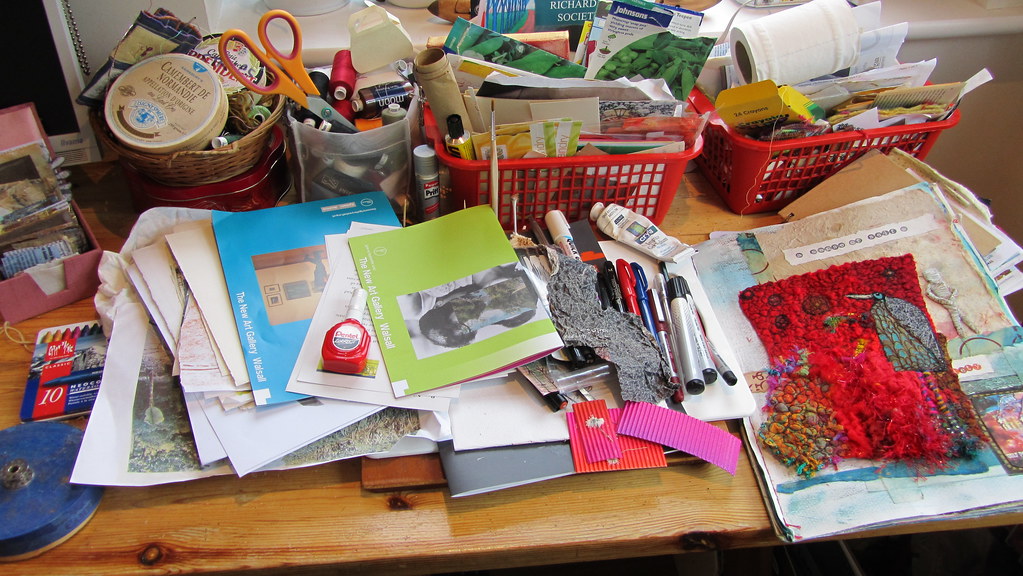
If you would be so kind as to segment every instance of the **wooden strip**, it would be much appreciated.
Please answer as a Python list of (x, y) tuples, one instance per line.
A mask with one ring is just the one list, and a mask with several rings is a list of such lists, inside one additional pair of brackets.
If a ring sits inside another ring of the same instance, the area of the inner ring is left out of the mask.
[(448, 484), (441, 466), (439, 455), (435, 453), (391, 458), (362, 458), (361, 480), (363, 489), (374, 492), (444, 487)]

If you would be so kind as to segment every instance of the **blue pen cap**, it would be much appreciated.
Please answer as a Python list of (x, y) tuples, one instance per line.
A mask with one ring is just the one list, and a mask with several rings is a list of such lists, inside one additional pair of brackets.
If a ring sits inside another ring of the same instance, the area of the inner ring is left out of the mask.
[(635, 279), (635, 283), (637, 292), (637, 298), (641, 295), (645, 299), (648, 285), (644, 270), (640, 264), (634, 262), (630, 263)]

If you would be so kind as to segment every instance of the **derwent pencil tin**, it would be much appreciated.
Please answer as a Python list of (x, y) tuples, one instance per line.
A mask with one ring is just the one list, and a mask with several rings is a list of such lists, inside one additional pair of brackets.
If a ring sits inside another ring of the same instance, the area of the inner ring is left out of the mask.
[(218, 76), (208, 64), (194, 57), (181, 54), (167, 54), (146, 59), (125, 71), (113, 82), (106, 97), (104, 110), (107, 124), (115, 137), (125, 145), (141, 152), (164, 154), (188, 150), (202, 150), (208, 147), (210, 140), (221, 133), (228, 117), (228, 103), (225, 91)]

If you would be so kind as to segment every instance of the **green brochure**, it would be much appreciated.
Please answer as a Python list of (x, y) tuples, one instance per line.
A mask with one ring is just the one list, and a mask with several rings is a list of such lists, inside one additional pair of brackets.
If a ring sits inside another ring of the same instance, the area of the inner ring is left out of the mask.
[(419, 393), (509, 369), (545, 355), (564, 345), (490, 206), (476, 206), (406, 228), (351, 238), (349, 243), (361, 283), (368, 293), (367, 304), (396, 397)]

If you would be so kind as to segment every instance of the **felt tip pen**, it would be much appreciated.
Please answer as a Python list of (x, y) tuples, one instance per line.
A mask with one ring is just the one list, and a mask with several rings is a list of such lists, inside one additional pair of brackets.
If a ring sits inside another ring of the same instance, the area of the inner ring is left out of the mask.
[(657, 297), (661, 316), (666, 328), (667, 346), (670, 356), (674, 378), (671, 383), (677, 387), (671, 398), (675, 403), (681, 405), (685, 398), (685, 391), (681, 383), (681, 359), (677, 352), (676, 337), (677, 331), (673, 325), (667, 293), (668, 274), (658, 273), (655, 279), (655, 293)]
[(716, 370), (721, 376), (724, 381), (730, 386), (734, 386), (737, 382), (738, 378), (726, 362), (720, 355), (710, 338), (705, 335), (706, 343)]
[(615, 265), (619, 284), (623, 300), (627, 311), (637, 315), (641, 314), (637, 300), (635, 290), (635, 278), (631, 267), (629, 263), (622, 259), (617, 259)]
[(681, 378), (687, 393), (694, 394), (701, 394), (705, 389), (705, 383), (702, 377), (702, 369), (697, 352), (696, 335), (692, 329), (691, 315), (692, 311), (685, 296), (684, 289), (678, 277), (672, 277), (667, 284), (669, 311), (674, 331), (676, 351), (680, 360)]
[(631, 262), (630, 265), (634, 275), (636, 300), (640, 311), (640, 315), (645, 325), (652, 335), (656, 334), (656, 327), (647, 293), (648, 289), (648, 285), (645, 273), (641, 265), (635, 262)]
[(610, 290), (605, 274), (601, 271), (597, 271), (596, 278), (596, 286), (601, 307), (602, 310), (606, 310), (612, 306), (612, 302)]
[(558, 210), (550, 210), (545, 215), (545, 222), (551, 234), (552, 242), (561, 249), (564, 254), (581, 261), (581, 256), (574, 242), (567, 219), (562, 211)]
[(669, 324), (669, 320), (662, 305), (661, 295), (656, 287), (651, 287), (649, 297), (652, 303), (654, 311), (655, 322), (657, 330), (656, 334), (661, 351), (670, 369), (669, 382), (674, 388), (681, 384), (678, 374), (677, 363), (674, 352), (672, 350), (673, 345), (669, 333), (670, 328)]
[(560, 392), (555, 392), (545, 393), (541, 392), (541, 396), (544, 401), (553, 412), (557, 412), (567, 407), (570, 403), (569, 399), (564, 394)]
[(608, 284), (612, 305), (620, 312), (626, 312), (627, 310), (622, 295), (621, 289), (615, 269), (615, 264), (606, 260), (603, 264), (603, 270), (605, 278)]
[(738, 378), (721, 355), (707, 333), (705, 325), (700, 310), (692, 296), (691, 290), (689, 294), (700, 331), (715, 369), (729, 386), (733, 386), (737, 383)]
[(688, 283), (683, 276), (679, 276), (680, 281), (685, 291), (685, 295), (689, 303), (690, 309), (692, 312), (691, 329), (696, 335), (697, 349), (703, 370), (704, 377), (707, 384), (711, 384), (717, 380), (718, 374), (717, 369), (708, 345), (709, 341), (707, 337), (691, 290)]

